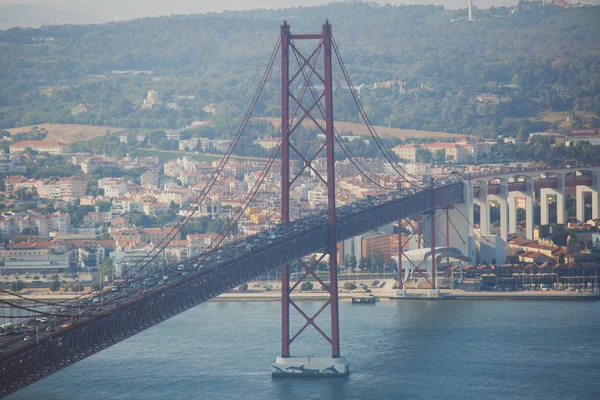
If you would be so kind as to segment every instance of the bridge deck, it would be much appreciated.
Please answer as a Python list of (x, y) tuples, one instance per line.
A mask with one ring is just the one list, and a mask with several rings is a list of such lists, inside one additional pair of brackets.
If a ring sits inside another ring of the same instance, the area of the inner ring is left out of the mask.
[[(160, 287), (141, 295), (126, 299), (116, 306), (105, 309), (58, 332), (45, 335), (39, 339), (39, 344), (32, 342), (23, 342), (4, 350), (0, 358), (0, 396), (13, 392), (40, 379), (184, 311), (263, 274), (272, 269), (327, 248), (327, 227), (323, 225), (309, 227), (261, 246), (238, 257), (225, 259), (212, 266), (197, 270), (172, 285)], [(451, 203), (461, 202), (463, 198), (463, 183), (458, 183), (411, 195), (401, 199), (385, 201), (378, 205), (342, 215), (338, 218), (337, 230), (338, 240), (343, 240), (383, 225)]]

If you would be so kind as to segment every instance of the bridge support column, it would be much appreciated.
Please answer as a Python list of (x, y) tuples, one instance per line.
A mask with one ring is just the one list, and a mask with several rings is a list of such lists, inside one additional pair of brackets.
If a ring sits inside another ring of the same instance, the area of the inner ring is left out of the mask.
[(482, 181), (478, 184), (480, 184), (479, 195), (478, 199), (474, 200), (475, 204), (477, 204), (480, 208), (480, 234), (485, 236), (489, 235), (490, 208), (489, 207), (489, 198), (487, 192), (487, 188), (488, 182)]
[(600, 187), (600, 172), (594, 171), (592, 174), (592, 185), (591, 189), (592, 197), (591, 201), (592, 215), (592, 219), (596, 219), (600, 218), (600, 202), (599, 204), (600, 199), (599, 195)]
[[(281, 105), (282, 157), (281, 186), (281, 221), (285, 224), (289, 223), (290, 211), (289, 213), (290, 193), (289, 132), (290, 125), (289, 120), (289, 54), (290, 32), (288, 24), (284, 24), (281, 28)], [(289, 268), (287, 264), (282, 267), (281, 287), (282, 299), (282, 331), (281, 356), (285, 358), (290, 356), (290, 320), (289, 315), (290, 303), (290, 295)]]
[(402, 226), (402, 222), (400, 219), (398, 222), (398, 261), (397, 266), (398, 270), (397, 287), (399, 289), (403, 289), (404, 284), (403, 273), (403, 252), (404, 242), (402, 239), (402, 231), (401, 233)]
[[(430, 241), (431, 263), (431, 277), (432, 289), (436, 290), (437, 286), (437, 282), (436, 259), (436, 239), (435, 241), (436, 233), (436, 211), (437, 210), (433, 209), (430, 214), (431, 226)], [(434, 192), (434, 188), (432, 184), (432, 197)]]
[[(526, 176), (522, 178), (524, 178), (525, 182), (525, 187), (524, 191), (518, 192), (514, 192), (514, 197), (525, 197), (525, 208), (526, 220), (525, 237), (530, 240), (533, 240), (534, 224), (534, 197), (533, 178)], [(514, 217), (515, 229), (516, 227), (517, 220), (516, 213), (517, 209), (515, 204), (514, 211)]]
[(518, 220), (517, 215), (517, 197), (513, 194), (509, 194), (508, 199), (508, 206), (509, 224), (508, 233), (517, 233), (517, 224)]
[(508, 222), (508, 201), (506, 197), (496, 196), (489, 196), (493, 201), (497, 202), (499, 206), (500, 218), (500, 235), (503, 240), (507, 242), (509, 229)]
[(529, 193), (529, 194), (525, 196), (526, 220), (526, 224), (525, 235), (528, 240), (533, 240), (534, 234), (533, 236), (534, 228), (534, 202), (533, 193)]
[(540, 221), (541, 225), (547, 225), (551, 223), (549, 215), (549, 207), (548, 200), (550, 196), (555, 196), (556, 200), (556, 210), (557, 214), (556, 221), (557, 224), (565, 224), (564, 189), (564, 176), (560, 175), (556, 175), (557, 184), (557, 188), (544, 188), (540, 189)]
[[(333, 52), (331, 24), (327, 21), (323, 25), (321, 34), (297, 35), (291, 34), (289, 26), (285, 21), (281, 27), (281, 55), (282, 115), (281, 119), (282, 145), (282, 192), (281, 217), (284, 224), (289, 223), (289, 207), (291, 186), (302, 173), (306, 172), (317, 175), (327, 188), (327, 246), (325, 252), (318, 259), (311, 263), (301, 259), (297, 262), (304, 267), (304, 274), (290, 287), (288, 267), (284, 266), (282, 276), (282, 352), (272, 365), (272, 377), (317, 375), (322, 376), (347, 376), (349, 372), (348, 363), (340, 354), (339, 329), (336, 209), (335, 184), (335, 174), (332, 58)], [(299, 335), (308, 327), (313, 327), (331, 347), (331, 356), (321, 357), (299, 357), (290, 355), (290, 346)], [(309, 276), (313, 277), (315, 282), (329, 292), (329, 298), (315, 314), (309, 315), (289, 296)], [(290, 138), (302, 121), (313, 121), (315, 126), (325, 137), (325, 141), (315, 153), (304, 154), (290, 143)], [(290, 338), (290, 310), (292, 306), (304, 320), (304, 325)], [(310, 40), (319, 41), (314, 52), (304, 54), (291, 42), (297, 40)], [(329, 334), (319, 327), (316, 319), (328, 306), (331, 314)], [(315, 269), (328, 255), (329, 273), (329, 281), (328, 285), (315, 273)], [(290, 150), (294, 151), (305, 164), (292, 178), (290, 174), (291, 158)], [(325, 149), (327, 170), (326, 175), (316, 171), (312, 164)], [(320, 95), (316, 93), (311, 81), (315, 74), (323, 78), (324, 90)], [(291, 100), (302, 115), (290, 125), (289, 108)], [(289, 67), (290, 51), (299, 65), (297, 71), (290, 80)], [(295, 86), (302, 80), (301, 92), (297, 93), (290, 87), (293, 80)], [(323, 70), (317, 71), (316, 64), (322, 54), (323, 60)], [(318, 113), (323, 111), (324, 102), (325, 124), (315, 122), (322, 117)]]
[(498, 203), (499, 207), (500, 219), (500, 235), (505, 243), (508, 239), (508, 233), (509, 229), (508, 222), (508, 188), (506, 179), (500, 179), (500, 190), (498, 194), (488, 195), (489, 199)]
[(557, 224), (565, 224), (566, 220), (565, 216), (566, 212), (565, 207), (565, 175), (557, 175), (556, 201), (557, 215)]
[(578, 222), (583, 223), (585, 222), (585, 194), (588, 190), (588, 186), (576, 186), (576, 217)]
[(552, 189), (544, 188), (540, 190), (540, 221), (541, 225), (548, 225), (550, 220), (549, 215), (549, 203), (548, 205), (549, 196), (553, 194), (554, 191)]
[(476, 252), (474, 240), (473, 217), (473, 206), (474, 202), (473, 189), (473, 182), (469, 181), (464, 181), (463, 192), (463, 202), (453, 204), (453, 207), (448, 211), (452, 229), (452, 233), (449, 240), (449, 246), (459, 249), (461, 252), (472, 260), (475, 260)]
[(591, 191), (591, 198), (592, 218), (593, 220), (600, 218), (599, 211), (600, 211), (598, 190), (596, 189)]
[(596, 219), (600, 218), (600, 203), (599, 190), (585, 186), (577, 186), (576, 193), (576, 217), (578, 222), (582, 223), (586, 223), (585, 202), (585, 193), (589, 192), (591, 195), (591, 218)]

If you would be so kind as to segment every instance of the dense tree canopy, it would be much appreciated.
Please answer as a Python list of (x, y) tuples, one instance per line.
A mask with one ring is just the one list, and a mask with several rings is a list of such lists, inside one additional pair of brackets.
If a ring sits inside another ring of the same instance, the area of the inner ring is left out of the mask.
[[(208, 116), (201, 108), (208, 103), (221, 104), (224, 120), (234, 125), (249, 102), (276, 41), (282, 14), (293, 16), (290, 22), (295, 32), (318, 30), (326, 15), (332, 20), (335, 37), (355, 85), (365, 84), (360, 96), (374, 124), (397, 127), (469, 133), (492, 137), (498, 134), (517, 135), (520, 120), (538, 118), (542, 112), (575, 111), (600, 117), (600, 7), (567, 9), (530, 7), (512, 15), (507, 7), (479, 11), (476, 24), (459, 21), (465, 11), (448, 11), (440, 6), (381, 6), (365, 3), (334, 3), (325, 6), (201, 15), (152, 18), (110, 24), (48, 26), (37, 29), (14, 28), (0, 33), (0, 128), (49, 122), (80, 123), (138, 128), (176, 128)], [(340, 71), (334, 71), (339, 82), (336, 86), (336, 116), (341, 119), (357, 122), (358, 114), (352, 106), (350, 95), (343, 87)], [(145, 110), (140, 104), (150, 90), (157, 90), (165, 102), (177, 102), (177, 108), (157, 107)], [(90, 112), (72, 115), (71, 108), (80, 103), (92, 105)], [(389, 80), (402, 82), (383, 89), (371, 89), (368, 85)], [(492, 93), (495, 100), (476, 100), (481, 93)], [(550, 122), (537, 120), (543, 130), (553, 127)], [(231, 133), (218, 124), (218, 135)]]

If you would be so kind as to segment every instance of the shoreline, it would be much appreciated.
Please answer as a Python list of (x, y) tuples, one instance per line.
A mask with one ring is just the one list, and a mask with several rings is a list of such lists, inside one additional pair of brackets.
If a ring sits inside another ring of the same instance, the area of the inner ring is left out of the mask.
[[(482, 291), (476, 292), (465, 292), (449, 290), (440, 290), (438, 294), (430, 295), (428, 290), (408, 290), (405, 295), (399, 296), (394, 292), (388, 290), (384, 292), (375, 292), (371, 293), (377, 302), (426, 300), (435, 301), (483, 301), (490, 300), (523, 301), (600, 301), (600, 292), (587, 292), (583, 293), (571, 292), (489, 292)], [(259, 292), (238, 292), (230, 291), (210, 300), (212, 302), (281, 301), (281, 291)], [(308, 293), (292, 293), (291, 298), (297, 301), (327, 300), (329, 296), (326, 292)], [(344, 292), (338, 294), (339, 302), (351, 302), (352, 298), (371, 297), (367, 294), (360, 292)]]
[[(372, 288), (370, 293), (366, 293), (360, 290), (348, 291), (343, 290), (338, 294), (339, 302), (351, 302), (353, 298), (374, 297), (377, 302), (427, 300), (445, 300), (450, 301), (454, 300), (473, 301), (498, 300), (525, 301), (600, 301), (600, 292), (543, 291), (520, 291), (514, 292), (468, 291), (445, 289), (434, 291), (426, 289), (408, 289), (404, 292), (391, 289), (393, 282), (388, 285), (386, 281), (386, 287)], [(230, 290), (208, 301), (219, 302), (235, 301), (239, 302), (250, 301), (281, 301), (280, 282), (272, 282), (272, 290), (261, 290), (257, 284), (249, 283), (256, 288), (245, 291)], [(38, 289), (20, 293), (31, 299), (60, 303), (64, 303), (81, 299), (81, 293), (53, 293)], [(297, 301), (321, 301), (329, 299), (329, 294), (321, 290), (311, 291), (293, 292), (290, 297)], [(16, 301), (26, 303), (26, 300), (15, 299)]]

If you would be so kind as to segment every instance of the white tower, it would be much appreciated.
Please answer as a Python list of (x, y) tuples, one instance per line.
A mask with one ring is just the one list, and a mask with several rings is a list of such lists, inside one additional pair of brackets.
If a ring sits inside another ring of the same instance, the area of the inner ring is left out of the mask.
[(468, 21), (473, 21), (472, 14), (472, 0), (469, 0), (468, 3)]

